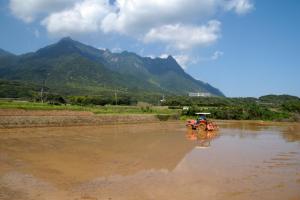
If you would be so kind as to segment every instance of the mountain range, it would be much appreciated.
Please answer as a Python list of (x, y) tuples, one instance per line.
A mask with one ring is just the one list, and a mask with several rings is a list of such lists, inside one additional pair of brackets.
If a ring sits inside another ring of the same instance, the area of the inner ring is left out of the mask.
[(147, 92), (165, 94), (187, 95), (190, 92), (204, 92), (214, 96), (224, 96), (222, 92), (209, 84), (195, 79), (184, 71), (172, 56), (165, 58), (157, 58), (143, 57), (133, 53), (125, 51), (120, 53), (113, 53), (108, 50), (101, 50), (79, 42), (68, 37), (62, 39), (56, 43), (45, 47), (33, 52), (20, 55), (15, 55), (4, 50), (0, 49), (0, 79), (7, 81), (17, 81), (46, 87), (55, 92), (66, 95), (77, 95), (81, 94), (88, 95), (93, 95), (98, 94), (104, 91), (115, 91), (113, 90), (136, 92)]

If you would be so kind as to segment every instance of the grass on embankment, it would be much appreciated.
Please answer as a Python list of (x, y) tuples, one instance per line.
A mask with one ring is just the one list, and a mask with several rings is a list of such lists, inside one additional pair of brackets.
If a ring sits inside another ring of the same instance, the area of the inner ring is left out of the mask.
[(108, 105), (104, 106), (90, 105), (86, 106), (74, 105), (66, 104), (68, 105), (53, 105), (46, 103), (42, 103), (22, 101), (14, 101), (0, 100), (0, 109), (12, 109), (35, 110), (59, 110), (82, 111), (86, 111), (91, 112), (95, 114), (154, 114), (158, 115), (163, 114), (170, 115), (174, 115), (179, 113), (179, 110), (171, 109), (166, 108), (168, 107), (154, 106), (147, 107), (135, 106), (120, 106)]

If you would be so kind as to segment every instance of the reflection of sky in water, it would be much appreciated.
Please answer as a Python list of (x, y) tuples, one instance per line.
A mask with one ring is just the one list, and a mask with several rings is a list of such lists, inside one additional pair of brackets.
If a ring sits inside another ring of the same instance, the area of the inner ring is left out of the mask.
[[(291, 195), (299, 195), (295, 178), (300, 170), (300, 151), (297, 143), (288, 143), (283, 139), (280, 131), (264, 127), (263, 130), (251, 131), (243, 129), (239, 131), (235, 129), (222, 129), (219, 133), (220, 137), (217, 137), (211, 141), (211, 145), (207, 148), (199, 148), (195, 147), (182, 158), (173, 171), (163, 170), (150, 170), (142, 171), (130, 176), (113, 176), (106, 179), (98, 179), (93, 182), (96, 185), (110, 180), (113, 186), (115, 183), (127, 185), (129, 190), (132, 185), (140, 189), (139, 190), (150, 189), (155, 192), (162, 191), (160, 195), (156, 196), (159, 199), (173, 197), (167, 193), (179, 194), (174, 199), (187, 198), (181, 195), (187, 193), (191, 199), (203, 198), (212, 199), (232, 198), (232, 194), (238, 193), (243, 198), (260, 198), (267, 195), (276, 199), (280, 199), (289, 193)], [(190, 141), (196, 143), (195, 141)]]
[[(61, 176), (67, 175), (76, 162), (79, 155), (86, 155), (85, 162), (78, 166), (82, 168), (70, 174), (67, 178), (81, 174), (83, 179), (70, 187), (51, 189), (52, 193), (61, 193), (73, 199), (83, 194), (100, 199), (192, 199), (285, 199), (299, 197), (300, 177), (300, 150), (299, 141), (296, 136), (299, 129), (285, 124), (278, 126), (271, 126), (252, 123), (245, 123), (235, 123), (222, 123), (219, 131), (214, 135), (207, 135), (203, 132), (199, 134), (182, 128), (183, 124), (159, 125), (145, 125), (142, 129), (137, 125), (132, 125), (98, 128), (83, 128), (79, 130), (70, 128), (60, 133), (61, 129), (52, 129), (48, 131), (51, 137), (43, 138), (45, 134), (39, 135), (37, 140), (31, 135), (29, 141), (20, 143), (22, 148), (29, 144), (33, 146), (25, 151), (30, 155), (35, 154), (40, 161), (48, 159), (43, 157), (49, 151), (48, 158), (55, 162), (59, 161), (57, 157), (53, 157), (53, 152), (59, 150), (65, 160), (64, 167), (60, 170)], [(47, 172), (31, 163), (33, 169), (33, 175), (28, 176), (21, 173), (9, 172), (1, 177), (0, 183), (10, 186), (27, 193), (38, 194), (48, 199), (47, 180), (43, 180), (44, 175), (52, 171), (50, 167)], [(32, 181), (46, 186), (38, 191), (30, 186), (35, 184), (24, 184)], [(206, 148), (197, 148), (205, 143), (206, 138), (209, 143)], [(196, 134), (196, 140), (190, 140), (189, 134)], [(35, 152), (41, 148), (45, 152)], [(43, 143), (48, 142), (45, 149)], [(53, 187), (58, 184), (49, 184)], [(29, 162), (26, 167), (31, 167)], [(49, 149), (54, 145), (55, 149)], [(12, 170), (20, 170), (16, 168)]]

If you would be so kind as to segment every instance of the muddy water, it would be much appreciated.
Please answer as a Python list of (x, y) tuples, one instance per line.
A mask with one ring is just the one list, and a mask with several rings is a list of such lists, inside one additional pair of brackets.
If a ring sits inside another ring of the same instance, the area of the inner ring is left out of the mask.
[(187, 130), (182, 123), (177, 123), (163, 123), (136, 125), (92, 126), (87, 127), (0, 129), (0, 200), (97, 200), (107, 199), (128, 200), (141, 200), (145, 199), (158, 200), (176, 199), (180, 200), (217, 199), (276, 199), (300, 199), (300, 124), (291, 124), (244, 122), (220, 122), (220, 131), (207, 133)]

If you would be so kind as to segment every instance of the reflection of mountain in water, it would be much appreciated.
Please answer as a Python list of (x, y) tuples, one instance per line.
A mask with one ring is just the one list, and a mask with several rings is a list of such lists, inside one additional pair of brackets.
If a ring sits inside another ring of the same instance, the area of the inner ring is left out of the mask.
[(286, 125), (284, 130), (281, 131), (282, 136), (286, 141), (291, 142), (300, 142), (300, 124), (298, 123), (291, 123)]
[[(189, 142), (185, 140), (183, 132), (171, 131), (172, 129), (167, 130), (164, 128), (158, 132), (150, 132), (154, 129), (145, 130), (141, 130), (129, 129), (130, 132), (123, 132), (117, 133), (115, 137), (111, 137), (107, 135), (105, 141), (111, 146), (105, 146), (104, 152), (110, 152), (110, 156), (104, 159), (108, 161), (112, 159), (118, 161), (118, 163), (128, 163), (128, 170), (126, 174), (131, 174), (141, 170), (148, 170), (155, 169), (160, 170), (162, 169), (172, 171), (183, 157), (194, 148), (195, 144)], [(110, 174), (117, 174), (121, 173), (117, 170), (115, 171), (111, 171)]]
[[(194, 131), (189, 129), (186, 133), (186, 139), (181, 138), (184, 132), (181, 132), (180, 136), (174, 133), (166, 135), (166, 138), (160, 137), (159, 141), (155, 140), (148, 140), (147, 143), (142, 149), (140, 153), (148, 158), (154, 159), (149, 164), (149, 166), (142, 169), (136, 173), (124, 176), (120, 175), (114, 175), (106, 177), (100, 177), (88, 182), (86, 182), (75, 188), (74, 191), (79, 192), (83, 192), (93, 194), (97, 196), (105, 191), (110, 194), (107, 196), (103, 195), (104, 199), (109, 197), (120, 199), (126, 193), (126, 199), (145, 199), (145, 197), (156, 197), (152, 199), (213, 199), (216, 192), (223, 190), (217, 186), (207, 185), (199, 186), (197, 182), (203, 177), (206, 182), (210, 182), (204, 178), (209, 174), (203, 175), (205, 168), (200, 167), (202, 160), (198, 152), (203, 150), (196, 148), (206, 141), (210, 142), (218, 136), (216, 132)], [(145, 151), (145, 146), (147, 150), (147, 145), (149, 145), (155, 149), (155, 151)], [(194, 141), (189, 139), (191, 135), (196, 134), (197, 139)], [(132, 143), (132, 144), (137, 142), (141, 144), (139, 140)], [(135, 148), (140, 145), (134, 144)], [(156, 165), (158, 161), (161, 165)], [(184, 148), (184, 150), (179, 150), (180, 148)], [(158, 137), (155, 133), (153, 136)], [(160, 152), (155, 153), (156, 150)]]
[[(294, 127), (280, 124), (277, 128), (271, 126), (253, 130), (251, 125), (242, 125), (240, 130), (236, 124), (221, 127), (217, 137), (200, 132), (195, 141), (187, 140), (188, 135), (194, 133), (187, 132), (182, 123), (164, 123), (159, 124), (128, 125), (97, 127), (82, 127), (0, 130), (3, 137), (0, 138), (0, 152), (2, 153), (0, 169), (0, 193), (6, 194), (13, 190), (25, 194), (31, 199), (61, 199), (66, 200), (83, 199), (87, 200), (96, 199), (116, 199), (129, 200), (152, 199), (163, 200), (168, 199), (179, 200), (189, 200), (204, 199), (209, 200), (238, 198), (243, 199), (271, 199), (275, 196), (279, 199), (291, 199), (300, 193), (296, 180), (300, 167), (299, 159), (300, 153), (298, 144), (287, 142), (283, 140), (300, 141), (296, 138), (289, 139), (295, 132), (299, 133), (299, 126)], [(202, 149), (195, 148), (201, 140), (205, 141), (211, 139), (212, 145), (208, 148)], [(5, 190), (1, 188), (1, 184), (6, 186)]]
[(237, 135), (242, 138), (249, 137), (256, 137), (261, 134), (264, 133), (262, 134), (273, 133), (271, 134), (277, 133), (281, 135), (286, 141), (291, 142), (300, 141), (300, 123), (275, 122), (253, 121), (234, 121), (226, 122), (222, 121), (224, 122), (219, 122), (219, 124), (222, 130), (222, 134), (228, 135), (237, 136)]
[[(1, 140), (0, 152), (8, 153), (7, 163), (17, 163), (20, 156), (23, 164), (29, 166), (30, 171), (25, 171), (41, 177), (49, 177), (53, 182), (59, 181), (63, 178), (65, 182), (80, 182), (94, 177), (105, 176), (109, 176), (118, 174), (123, 175), (134, 174), (142, 170), (173, 170), (177, 164), (186, 154), (192, 150), (195, 145), (185, 139), (180, 125), (145, 124), (147, 125), (132, 125), (97, 127), (77, 127), (51, 128), (2, 130), (6, 135)], [(11, 170), (17, 170), (14, 164), (9, 164)]]
[(229, 121), (227, 122), (224, 121), (217, 123), (223, 128), (236, 130), (243, 131), (260, 131), (269, 130), (273, 127), (271, 126), (274, 125), (276, 126), (276, 130), (278, 130), (278, 124), (273, 123), (273, 122), (255, 121)]
[[(295, 132), (296, 128), (284, 125), (280, 125), (276, 128), (272, 126), (252, 129), (252, 125), (242, 127), (239, 132), (237, 128), (227, 127), (229, 128), (221, 128), (220, 135), (216, 140), (203, 132), (186, 131), (186, 139), (192, 144), (198, 144), (200, 140), (213, 140), (213, 145), (209, 148), (202, 149), (194, 148), (185, 155), (172, 170), (166, 170), (144, 169), (134, 174), (123, 176), (118, 176), (101, 177), (85, 183), (75, 189), (78, 191), (83, 191), (91, 194), (97, 196), (105, 191), (104, 198), (120, 199), (124, 195), (129, 199), (162, 199), (206, 199), (210, 200), (221, 199), (233, 199), (237, 195), (242, 199), (252, 199), (254, 190), (258, 200), (264, 197), (279, 197), (277, 199), (286, 199), (283, 197), (291, 196), (300, 193), (294, 187), (298, 185), (292, 181), (294, 175), (299, 169), (299, 151), (294, 144), (288, 143), (277, 136), (282, 133), (284, 137), (284, 130), (290, 127), (289, 133)], [(290, 170), (290, 172), (283, 177), (278, 175), (283, 171)], [(167, 141), (161, 140), (160, 145)], [(288, 185), (292, 183), (292, 188)], [(250, 130), (246, 131), (248, 127)]]

